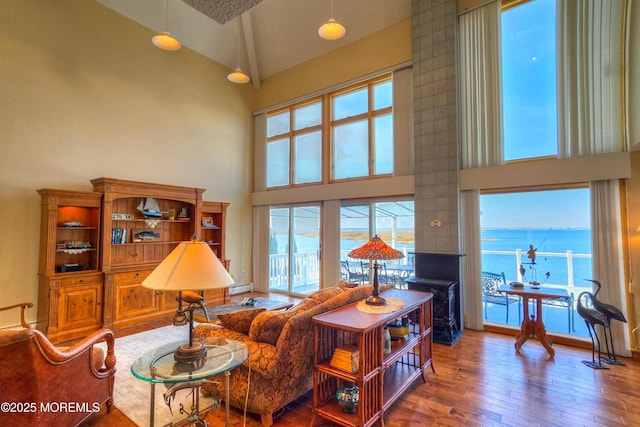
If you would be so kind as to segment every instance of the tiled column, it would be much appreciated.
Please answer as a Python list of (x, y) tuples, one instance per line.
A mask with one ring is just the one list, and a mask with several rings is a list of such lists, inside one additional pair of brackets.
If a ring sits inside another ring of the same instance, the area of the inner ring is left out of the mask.
[(416, 222), (415, 235), (417, 251), (444, 253), (459, 253), (459, 201), (458, 190), (459, 154), (456, 129), (456, 29), (457, 25), (456, 0), (412, 0), (412, 35), (413, 41), (415, 168), (415, 214)]

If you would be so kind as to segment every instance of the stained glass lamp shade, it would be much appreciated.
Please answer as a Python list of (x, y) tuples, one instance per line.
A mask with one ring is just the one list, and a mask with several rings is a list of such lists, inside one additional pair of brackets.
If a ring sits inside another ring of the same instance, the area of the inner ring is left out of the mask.
[(366, 299), (366, 303), (370, 305), (385, 305), (385, 299), (379, 296), (378, 271), (379, 267), (378, 260), (387, 260), (404, 258), (404, 254), (401, 252), (389, 246), (377, 236), (374, 236), (364, 245), (351, 251), (348, 255), (351, 258), (365, 260), (374, 260), (374, 269), (373, 288), (372, 295)]

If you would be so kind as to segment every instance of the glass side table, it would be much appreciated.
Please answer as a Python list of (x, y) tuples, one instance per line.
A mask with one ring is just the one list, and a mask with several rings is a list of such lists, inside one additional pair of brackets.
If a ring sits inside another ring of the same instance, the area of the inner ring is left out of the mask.
[(136, 359), (131, 366), (131, 372), (137, 378), (150, 383), (151, 387), (150, 408), (150, 427), (154, 425), (155, 384), (160, 383), (173, 385), (180, 384), (175, 390), (169, 389), (165, 395), (165, 399), (178, 389), (192, 388), (192, 406), (186, 421), (207, 426), (206, 421), (200, 420), (199, 397), (199, 387), (211, 378), (223, 374), (225, 375), (225, 426), (229, 426), (229, 372), (244, 362), (248, 357), (249, 351), (246, 345), (240, 341), (215, 338), (198, 341), (205, 344), (207, 348), (207, 356), (199, 361), (186, 363), (176, 362), (173, 356), (175, 349), (184, 342), (169, 343), (148, 351)]

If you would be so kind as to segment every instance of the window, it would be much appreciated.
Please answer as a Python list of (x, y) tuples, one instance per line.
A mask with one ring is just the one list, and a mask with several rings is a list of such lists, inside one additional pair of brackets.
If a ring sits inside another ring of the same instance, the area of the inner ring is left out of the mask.
[(268, 114), (267, 119), (267, 188), (286, 186), (321, 182), (322, 178), (322, 101), (317, 99), (306, 103), (300, 104)]
[(269, 290), (298, 294), (309, 294), (319, 289), (320, 279), (320, 208), (317, 204), (291, 207), (270, 207), (269, 273)]
[[(269, 189), (321, 183), (333, 180), (341, 180), (393, 174), (394, 170), (393, 81), (391, 73), (344, 89), (269, 112), (266, 118), (266, 186)], [(331, 159), (323, 158), (331, 153)], [(332, 171), (330, 178), (329, 173), (329, 163)], [(330, 109), (323, 106), (330, 105)]]
[(409, 200), (351, 203), (343, 203), (340, 209), (340, 245), (341, 277), (346, 280), (364, 283), (370, 280), (370, 267), (367, 260), (357, 260), (348, 258), (348, 254), (351, 250), (361, 246), (376, 234), (388, 245), (404, 253), (405, 259), (381, 261), (381, 269), (378, 273), (381, 283), (393, 283), (399, 286), (404, 286), (404, 279), (410, 275), (413, 270), (410, 252), (415, 251), (414, 224), (414, 202)]
[[(535, 280), (545, 286), (566, 289), (568, 296), (573, 296), (568, 305), (557, 302), (543, 305), (544, 323), (549, 331), (588, 337), (584, 322), (576, 321), (575, 300), (580, 292), (591, 289), (591, 283), (584, 280), (592, 277), (590, 195), (588, 187), (547, 190), (512, 192), (480, 195), (482, 272), (505, 274), (506, 283), (517, 281), (527, 284)], [(505, 323), (505, 310), (511, 310), (509, 325), (518, 326), (518, 305), (500, 305), (499, 301), (486, 302), (485, 321)], [(536, 253), (532, 261), (530, 250)]]
[(371, 81), (363, 85), (335, 93), (331, 95), (331, 116), (333, 167), (333, 180), (339, 180), (389, 174), (393, 173), (393, 121), (392, 102), (393, 98), (392, 81), (390, 75), (380, 79)]
[(502, 37), (502, 75), (504, 146), (504, 157), (505, 161), (557, 155), (556, 63), (556, 33), (555, 0), (533, 0), (505, 10), (501, 13)]

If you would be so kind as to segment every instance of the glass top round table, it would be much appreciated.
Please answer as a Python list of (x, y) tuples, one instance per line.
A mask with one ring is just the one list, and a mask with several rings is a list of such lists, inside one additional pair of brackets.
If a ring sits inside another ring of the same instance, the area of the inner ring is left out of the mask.
[[(174, 357), (174, 352), (184, 341), (165, 344), (144, 353), (133, 362), (130, 369), (135, 378), (151, 383), (150, 426), (154, 426), (155, 383), (190, 383), (194, 389), (198, 389), (206, 379), (225, 374), (226, 410), (226, 420), (227, 426), (229, 416), (228, 399), (229, 388), (228, 379), (229, 372), (244, 362), (249, 356), (248, 347), (240, 341), (216, 338), (196, 340), (207, 347), (207, 353), (205, 357), (197, 361), (189, 362), (175, 362)], [(194, 402), (196, 411), (187, 418), (194, 420), (199, 417), (199, 402)], [(198, 390), (194, 390), (195, 399), (199, 399)]]

